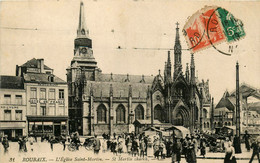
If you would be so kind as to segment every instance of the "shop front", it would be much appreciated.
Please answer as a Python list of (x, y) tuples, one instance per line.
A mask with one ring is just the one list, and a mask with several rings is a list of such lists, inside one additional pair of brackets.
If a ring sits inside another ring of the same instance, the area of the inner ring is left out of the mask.
[(8, 140), (16, 140), (19, 138), (17, 137), (24, 136), (26, 134), (25, 131), (26, 122), (24, 121), (15, 122), (13, 121), (6, 122), (2, 121), (1, 123), (0, 121), (0, 138), (4, 137), (6, 135), (8, 138)]
[(43, 135), (56, 136), (67, 135), (68, 133), (68, 117), (66, 116), (53, 117), (47, 116), (49, 117), (30, 116), (27, 117), (28, 121), (28, 133), (30, 134), (34, 134), (39, 137), (40, 137)]

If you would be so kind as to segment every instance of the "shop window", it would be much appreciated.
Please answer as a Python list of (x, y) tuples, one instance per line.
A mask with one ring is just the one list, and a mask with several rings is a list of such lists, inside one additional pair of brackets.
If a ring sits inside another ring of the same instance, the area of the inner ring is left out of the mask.
[(55, 89), (49, 89), (49, 99), (50, 99), (54, 100), (55, 98)]
[(31, 88), (30, 92), (30, 96), (32, 99), (36, 99), (37, 97), (37, 89), (35, 88)]
[(5, 94), (4, 97), (4, 104), (11, 104), (11, 95), (9, 94)]
[(22, 120), (22, 110), (16, 110), (15, 113), (15, 120)]
[(64, 89), (59, 89), (59, 99), (64, 99)]
[(41, 88), (40, 91), (40, 99), (46, 99), (46, 89), (45, 88)]
[(22, 95), (15, 95), (15, 98), (16, 104), (21, 105), (22, 105)]
[(4, 120), (11, 120), (11, 110), (5, 110), (4, 113)]

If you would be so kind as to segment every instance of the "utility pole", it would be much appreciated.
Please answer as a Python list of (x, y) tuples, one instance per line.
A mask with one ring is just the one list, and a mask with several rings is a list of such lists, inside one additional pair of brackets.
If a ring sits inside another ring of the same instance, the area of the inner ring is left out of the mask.
[(240, 99), (239, 82), (239, 65), (237, 61), (236, 66), (236, 137), (234, 141), (235, 147), (235, 153), (242, 153), (241, 150), (240, 133)]

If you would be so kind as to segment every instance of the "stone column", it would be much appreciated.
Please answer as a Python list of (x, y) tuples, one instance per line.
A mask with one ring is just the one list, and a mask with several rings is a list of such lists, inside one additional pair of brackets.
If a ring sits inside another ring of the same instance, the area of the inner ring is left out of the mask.
[(113, 119), (114, 115), (113, 106), (113, 88), (111, 83), (110, 86), (110, 90), (109, 105), (109, 132), (111, 133), (109, 133), (112, 138), (113, 132), (114, 134), (113, 127)]

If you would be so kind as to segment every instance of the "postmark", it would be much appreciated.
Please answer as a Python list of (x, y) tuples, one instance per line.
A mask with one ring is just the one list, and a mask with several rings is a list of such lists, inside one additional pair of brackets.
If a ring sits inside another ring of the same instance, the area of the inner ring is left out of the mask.
[(224, 9), (220, 7), (214, 6), (207, 6), (202, 9), (198, 11), (190, 17), (188, 21), (185, 25), (183, 29), (183, 33), (187, 42), (189, 49), (193, 53), (203, 50), (207, 48), (212, 47), (221, 53), (227, 55), (231, 55), (231, 53), (222, 51), (222, 50), (216, 48), (216, 44), (217, 45), (224, 42), (230, 43), (229, 44), (239, 40), (246, 35), (244, 30), (242, 21), (235, 18), (231, 13)]

